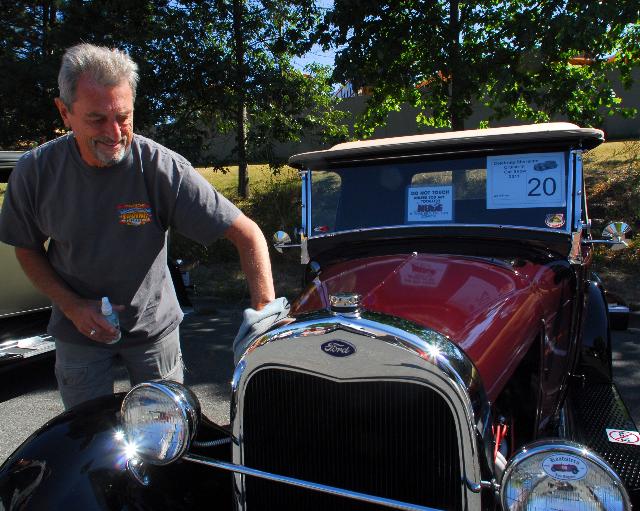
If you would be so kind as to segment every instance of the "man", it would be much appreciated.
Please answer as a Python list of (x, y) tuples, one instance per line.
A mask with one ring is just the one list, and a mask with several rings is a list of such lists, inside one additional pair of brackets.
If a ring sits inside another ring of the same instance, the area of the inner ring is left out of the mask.
[[(66, 50), (58, 77), (60, 97), (54, 100), (66, 127), (73, 131), (30, 151), (18, 163), (11, 176), (0, 219), (0, 239), (15, 246), (16, 255), (26, 274), (54, 302), (48, 332), (56, 338), (56, 375), (64, 405), (67, 409), (81, 402), (113, 392), (112, 362), (117, 355), (123, 359), (133, 384), (149, 379), (163, 378), (183, 382), (183, 371), (178, 329), (182, 316), (167, 267), (167, 229), (171, 227), (206, 246), (222, 234), (235, 244), (249, 284), (252, 305), (258, 316), (267, 303), (273, 310), (274, 290), (266, 241), (258, 226), (215, 190), (181, 156), (133, 131), (134, 101), (138, 79), (137, 66), (125, 53), (84, 43)], [(99, 299), (107, 295), (120, 315), (122, 340), (110, 345), (118, 333), (100, 314)]]

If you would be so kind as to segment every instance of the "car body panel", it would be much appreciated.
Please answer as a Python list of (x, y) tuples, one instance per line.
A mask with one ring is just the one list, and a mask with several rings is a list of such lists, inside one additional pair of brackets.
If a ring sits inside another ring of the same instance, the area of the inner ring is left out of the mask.
[[(16, 258), (14, 247), (0, 241), (0, 266), (2, 273), (2, 286), (0, 286), (0, 319), (10, 316), (27, 314), (31, 312), (41, 310), (51, 306), (50, 300), (33, 285), (23, 272), (21, 267)], [(6, 183), (12, 170), (23, 152), (13, 151), (0, 151), (0, 182)]]
[(0, 268), (2, 268), (2, 285), (0, 291), (0, 319), (6, 317), (26, 314), (36, 311), (45, 309), (51, 306), (50, 300), (34, 286), (24, 273), (15, 255), (15, 248), (0, 241)]
[[(21, 509), (118, 510), (126, 509), (145, 510), (167, 509), (178, 510), (205, 509), (211, 492), (216, 492), (216, 503), (226, 509), (231, 505), (230, 475), (223, 473), (212, 474), (209, 470), (196, 464), (183, 462), (160, 470), (154, 467), (148, 467), (149, 475), (154, 484), (144, 487), (127, 472), (126, 444), (122, 441), (119, 414), (124, 393), (107, 396), (79, 406), (55, 418), (30, 436), (0, 467), (0, 505), (7, 510)], [(214, 451), (220, 459), (230, 459), (230, 452), (227, 446)], [(219, 438), (223, 434), (214, 432)]]
[[(567, 299), (570, 290), (568, 279), (558, 275), (569, 275), (568, 268), (559, 261), (549, 264), (520, 261), (516, 264), (503, 260), (411, 253), (360, 259), (335, 265), (316, 278), (293, 305), (292, 315), (329, 308), (329, 295), (348, 290), (360, 294), (363, 309), (407, 319), (445, 335), (467, 353), (480, 372), (490, 401), (495, 399), (535, 339), (545, 332), (548, 344), (548, 367), (562, 367), (556, 357), (565, 357), (569, 330), (570, 304)], [(548, 373), (546, 394), (556, 394), (565, 375)], [(519, 338), (520, 332), (530, 332), (526, 339)]]

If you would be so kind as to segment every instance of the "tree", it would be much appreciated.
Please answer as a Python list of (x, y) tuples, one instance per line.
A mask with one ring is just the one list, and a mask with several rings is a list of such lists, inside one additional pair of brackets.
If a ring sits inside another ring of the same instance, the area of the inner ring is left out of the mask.
[(360, 2), (356, 0), (335, 0), (333, 9), (325, 18), (319, 37), (324, 45), (338, 48), (334, 77), (339, 81), (352, 83), (354, 87), (371, 86), (373, 90), (365, 112), (355, 129), (360, 136), (371, 136), (374, 128), (384, 123), (389, 112), (398, 111), (405, 102), (418, 109), (417, 122), (425, 126), (463, 129), (476, 100), (490, 107), (494, 113), (487, 121), (509, 116), (540, 122), (559, 114), (581, 124), (593, 126), (601, 123), (603, 114), (617, 112), (629, 116), (635, 113), (622, 107), (612, 88), (610, 77), (613, 70), (619, 72), (626, 87), (631, 83), (631, 67), (640, 57), (639, 1), (611, 2), (587, 2), (580, 0), (518, 1), (485, 0), (466, 2), (462, 0), (390, 0), (378, 2)]
[(0, 42), (0, 96), (2, 100), (2, 107), (0, 111), (0, 147), (23, 147), (36, 140), (45, 140), (54, 136), (57, 116), (52, 100), (53, 92), (56, 88), (56, 72), (53, 62), (56, 49), (51, 39), (57, 24), (57, 2), (53, 1), (27, 2), (19, 1), (3, 3), (0, 14), (3, 28), (3, 36)]
[(163, 28), (162, 20), (167, 1), (153, 0), (133, 2), (122, 0), (98, 1), (62, 0), (18, 1), (4, 4), (0, 12), (0, 20), (4, 29), (3, 39), (0, 43), (0, 96), (2, 100), (0, 111), (0, 147), (22, 148), (51, 139), (59, 135), (63, 128), (53, 101), (58, 94), (57, 75), (62, 54), (67, 47), (80, 42), (86, 42), (119, 47), (128, 51), (140, 65), (142, 78), (136, 104), (136, 128), (147, 129), (153, 125), (159, 104), (155, 95), (155, 90), (162, 90), (147, 58), (147, 48)]
[(170, 93), (174, 112), (163, 128), (164, 133), (186, 119), (197, 120), (201, 136), (211, 133), (236, 133), (235, 153), (240, 169), (238, 192), (242, 198), (248, 195), (248, 178), (246, 167), (248, 159), (267, 161), (276, 168), (280, 162), (273, 158), (272, 146), (276, 142), (298, 141), (312, 129), (322, 137), (346, 136), (346, 128), (339, 123), (340, 113), (334, 108), (336, 101), (332, 98), (329, 72), (318, 67), (311, 67), (306, 74), (293, 68), (293, 56), (304, 54), (312, 46), (312, 37), (319, 19), (319, 13), (313, 0), (297, 0), (285, 3), (268, 0), (218, 0), (214, 2), (186, 2), (174, 5), (174, 18), (182, 10), (188, 18), (188, 24), (168, 22), (178, 31), (165, 40), (164, 54), (177, 56), (175, 63), (184, 67), (180, 70), (173, 68), (171, 62), (163, 62), (163, 69), (167, 70), (176, 82)]
[[(0, 42), (0, 95), (3, 99), (0, 111), (0, 146), (7, 148), (27, 145), (56, 137), (62, 128), (53, 101), (58, 92), (56, 78), (62, 53), (70, 45), (87, 42), (125, 49), (139, 65), (141, 79), (136, 100), (135, 131), (150, 135), (197, 163), (229, 164), (229, 161), (211, 161), (208, 151), (209, 140), (219, 134), (238, 133), (235, 156), (244, 170), (249, 159), (270, 162), (275, 170), (280, 162), (273, 157), (273, 143), (297, 141), (312, 131), (320, 137), (346, 136), (346, 127), (340, 124), (341, 113), (334, 108), (336, 100), (332, 97), (330, 75), (326, 69), (312, 67), (305, 74), (292, 66), (292, 57), (305, 53), (311, 45), (319, 14), (313, 0), (296, 0), (287, 3), (267, 0), (55, 0), (33, 2), (19, 1), (0, 10), (0, 22), (7, 28), (4, 41)], [(239, 183), (239, 194), (244, 197), (249, 192), (246, 170)]]

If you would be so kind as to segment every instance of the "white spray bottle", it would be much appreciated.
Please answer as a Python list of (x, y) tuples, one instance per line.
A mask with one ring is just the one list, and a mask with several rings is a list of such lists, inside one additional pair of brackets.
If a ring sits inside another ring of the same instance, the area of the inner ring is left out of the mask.
[(109, 301), (108, 297), (102, 297), (101, 312), (105, 319), (116, 329), (118, 333), (116, 338), (108, 342), (108, 344), (113, 344), (119, 341), (121, 337), (121, 334), (119, 322), (119, 318), (117, 312), (113, 310), (112, 306)]

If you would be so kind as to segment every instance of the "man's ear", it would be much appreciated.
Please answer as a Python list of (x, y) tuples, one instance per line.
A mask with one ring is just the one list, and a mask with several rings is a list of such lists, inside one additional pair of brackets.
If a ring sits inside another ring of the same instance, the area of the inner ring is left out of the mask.
[(63, 121), (65, 127), (67, 128), (71, 128), (71, 126), (68, 118), (69, 116), (69, 110), (62, 100), (59, 98), (55, 98), (54, 100)]

